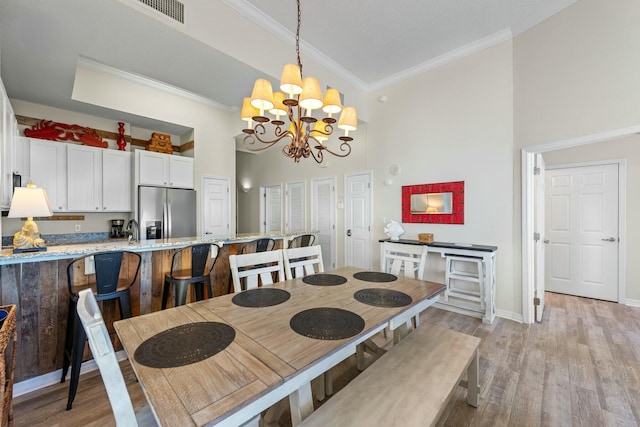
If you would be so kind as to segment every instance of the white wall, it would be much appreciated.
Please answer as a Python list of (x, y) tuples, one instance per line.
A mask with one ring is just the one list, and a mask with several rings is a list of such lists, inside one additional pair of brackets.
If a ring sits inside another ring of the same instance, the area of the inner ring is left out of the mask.
[[(235, 146), (233, 138), (239, 131), (241, 125), (236, 113), (216, 108), (203, 103), (115, 76), (93, 68), (79, 66), (77, 70), (72, 98), (79, 101), (158, 120), (193, 128), (193, 138), (196, 142), (193, 155), (194, 159), (194, 182), (196, 191), (200, 191), (203, 174), (229, 178), (232, 182), (230, 205), (235, 206)], [(235, 230), (235, 216), (232, 215), (230, 227)], [(198, 214), (201, 210), (201, 199), (197, 197)], [(198, 235), (201, 231), (201, 222), (199, 213), (198, 218)]]
[[(465, 181), (465, 223), (461, 225), (421, 224), (402, 224), (406, 231), (402, 238), (417, 239), (417, 233), (432, 232), (436, 241), (447, 242), (463, 242), (498, 246), (497, 261), (497, 303), (500, 311), (519, 313), (521, 309), (520, 296), (514, 292), (514, 266), (512, 232), (512, 177), (513, 173), (512, 108), (512, 43), (506, 42), (401, 83), (369, 95), (369, 165), (374, 171), (374, 225), (376, 246), (373, 253), (378, 254), (377, 239), (386, 237), (383, 232), (383, 222), (392, 219), (401, 220), (401, 186), (456, 181)], [(437, 255), (430, 255), (427, 279), (442, 281), (444, 265)], [(395, 176), (388, 174), (392, 163), (401, 166), (401, 173)], [(386, 95), (388, 99), (384, 104), (377, 101), (380, 95)], [(393, 179), (393, 184), (388, 186), (383, 184), (384, 179)]]
[[(514, 141), (516, 148), (525, 147), (623, 128), (640, 124), (640, 27), (640, 2), (633, 0), (618, 0), (611, 2), (600, 0), (580, 0), (573, 5), (514, 38)], [(557, 154), (549, 153), (544, 156), (553, 161), (579, 159), (599, 160), (607, 158), (614, 153), (616, 158), (627, 158), (634, 164), (636, 154), (628, 139), (603, 143), (593, 148), (586, 146)], [(520, 151), (514, 152), (514, 256), (519, 259), (521, 255), (521, 208)], [(630, 261), (627, 270), (627, 298), (639, 298), (639, 291), (632, 279), (640, 276), (640, 266)], [(630, 202), (626, 213), (630, 219), (638, 216), (638, 205), (632, 201), (635, 174), (631, 165), (628, 170), (628, 195)], [(629, 220), (626, 240), (632, 242), (639, 236)], [(516, 288), (520, 283), (520, 271), (516, 271)], [(630, 244), (628, 258), (632, 260), (633, 250)]]

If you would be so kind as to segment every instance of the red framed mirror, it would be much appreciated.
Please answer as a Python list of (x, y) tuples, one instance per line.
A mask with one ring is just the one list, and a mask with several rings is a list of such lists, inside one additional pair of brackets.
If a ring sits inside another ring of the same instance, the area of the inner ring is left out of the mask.
[(426, 223), (449, 224), (464, 224), (464, 181), (451, 182), (405, 186), (402, 187), (402, 223)]

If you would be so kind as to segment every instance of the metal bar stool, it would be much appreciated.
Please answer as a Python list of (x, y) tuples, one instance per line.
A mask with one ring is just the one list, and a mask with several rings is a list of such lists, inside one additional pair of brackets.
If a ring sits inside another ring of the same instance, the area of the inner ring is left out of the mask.
[[(140, 268), (141, 256), (137, 253), (126, 251), (119, 251), (115, 252), (103, 252), (74, 259), (67, 267), (67, 277), (69, 296), (69, 305), (61, 383), (65, 380), (71, 363), (71, 377), (69, 393), (66, 410), (70, 410), (77, 391), (84, 349), (87, 337), (78, 317), (76, 308), (78, 299), (78, 292), (83, 289), (91, 288), (97, 301), (103, 301), (117, 299), (120, 312), (120, 319), (131, 318), (131, 306), (130, 289), (136, 282)], [(125, 255), (132, 264), (127, 263), (129, 274), (120, 279), (121, 269)], [(131, 275), (131, 267), (135, 267), (135, 272)]]
[(289, 241), (288, 248), (297, 248), (311, 246), (315, 243), (315, 234), (303, 234), (296, 237)]
[[(165, 274), (165, 277), (162, 298), (162, 309), (166, 308), (171, 285), (174, 285), (174, 306), (180, 306), (185, 304), (188, 287), (193, 283), (197, 301), (204, 299), (204, 285), (207, 287), (208, 298), (213, 298), (213, 291), (210, 276), (220, 251), (217, 245), (209, 243), (201, 243), (192, 245), (178, 249), (173, 254), (170, 272)], [(191, 256), (191, 267), (185, 269), (181, 268), (182, 256), (188, 254), (189, 252)], [(216, 248), (215, 254), (210, 255), (212, 246)]]

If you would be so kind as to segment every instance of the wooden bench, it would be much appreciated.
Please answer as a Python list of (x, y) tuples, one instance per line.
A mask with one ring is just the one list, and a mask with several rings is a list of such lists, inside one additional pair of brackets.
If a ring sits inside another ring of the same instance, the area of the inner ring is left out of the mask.
[(300, 424), (305, 427), (322, 426), (424, 426), (435, 425), (466, 370), (468, 374), (467, 402), (477, 408), (479, 391), (478, 380), (478, 354), (479, 338), (425, 323), (381, 357)]

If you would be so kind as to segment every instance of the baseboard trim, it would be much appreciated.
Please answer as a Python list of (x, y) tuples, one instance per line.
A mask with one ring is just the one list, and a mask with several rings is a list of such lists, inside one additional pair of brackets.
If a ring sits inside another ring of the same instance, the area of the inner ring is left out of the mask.
[(496, 311), (496, 316), (499, 317), (515, 321), (519, 323), (524, 323), (523, 315), (522, 314), (499, 309), (497, 310)]
[[(16, 397), (44, 388), (48, 386), (60, 383), (61, 373), (62, 375), (62, 369), (25, 380), (15, 384), (14, 383), (13, 396)], [(80, 374), (96, 370), (97, 366), (94, 360), (90, 360), (82, 363)], [(122, 350), (115, 353), (118, 361), (127, 360), (126, 351)], [(70, 374), (70, 369), (69, 371), (66, 382), (68, 382)]]
[(640, 300), (626, 298), (625, 303), (625, 305), (635, 307), (640, 307)]

